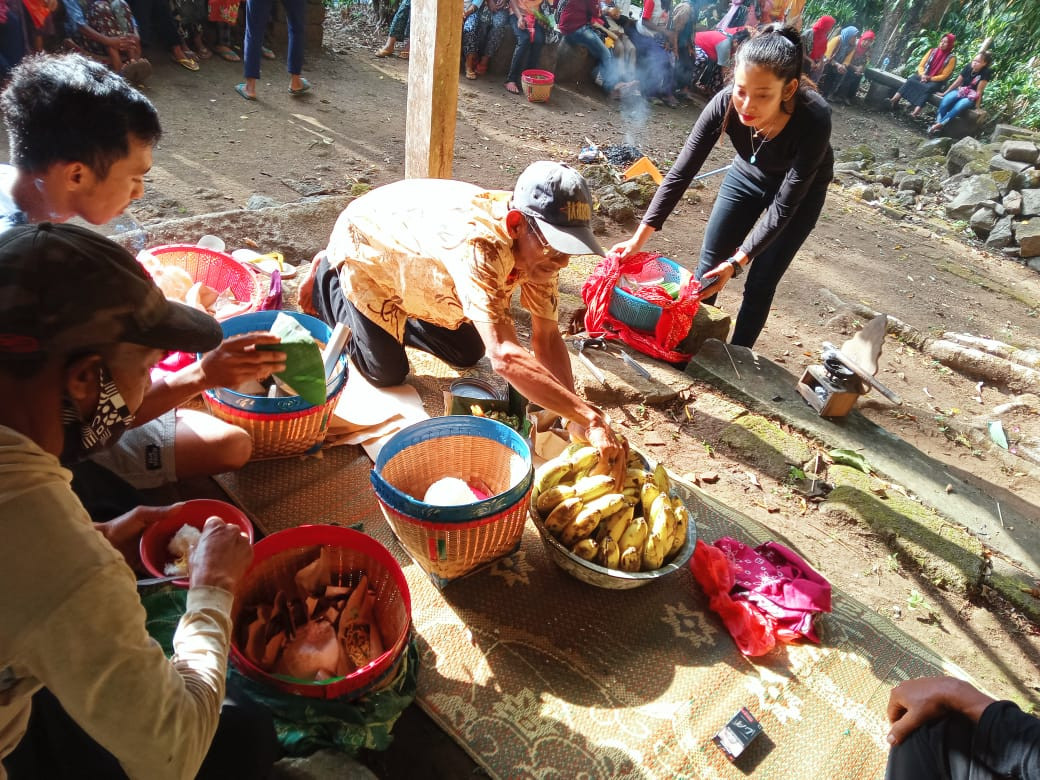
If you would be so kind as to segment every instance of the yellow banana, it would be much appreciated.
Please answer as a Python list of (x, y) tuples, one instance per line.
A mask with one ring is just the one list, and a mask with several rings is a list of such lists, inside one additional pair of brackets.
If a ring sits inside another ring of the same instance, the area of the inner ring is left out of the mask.
[(583, 503), (578, 497), (574, 497), (566, 499), (555, 507), (545, 520), (545, 526), (548, 531), (554, 535), (557, 536), (576, 518), (583, 508)]
[(660, 493), (660, 491), (652, 480), (648, 480), (643, 486), (641, 490), (641, 496), (642, 512), (643, 516), (649, 520), (650, 516), (650, 510), (654, 501)]
[[(646, 548), (644, 548), (644, 562), (645, 564), (650, 541), (654, 540), (655, 548), (659, 550), (661, 559), (670, 551), (675, 534), (676, 522), (670, 498), (664, 494), (658, 494), (651, 508), (649, 519), (649, 531)], [(655, 569), (662, 564), (658, 563)]]
[(581, 442), (576, 442), (572, 441), (562, 452), (561, 456), (569, 460), (574, 454), (587, 445)]
[(628, 526), (632, 521), (634, 516), (634, 508), (626, 506), (603, 520), (601, 526), (606, 529), (606, 533), (612, 537), (617, 541), (621, 539)]
[(640, 488), (633, 486), (625, 486), (622, 492), (625, 496), (633, 498), (638, 499), (640, 492)]
[(604, 539), (600, 542), (596, 562), (608, 568), (617, 569), (620, 564), (620, 550), (614, 538), (608, 534)]
[(630, 547), (635, 548), (640, 556), (648, 534), (648, 526), (645, 518), (637, 517), (632, 520), (618, 541), (619, 547), (623, 550)]
[(597, 543), (591, 539), (587, 538), (579, 541), (572, 546), (571, 551), (573, 554), (585, 560), (591, 561), (595, 559), (599, 551)]
[(673, 510), (676, 522), (674, 534), (671, 547), (666, 556), (668, 558), (676, 555), (685, 543), (688, 535), (689, 517), (688, 511), (682, 500), (676, 497), (672, 499)]
[(671, 490), (671, 484), (665, 468), (662, 463), (658, 463), (652, 475), (653, 480), (660, 492), (669, 495)]
[(630, 449), (627, 456), (627, 465), (629, 468), (640, 469), (645, 469), (645, 464), (643, 458), (635, 451)]
[(534, 481), (534, 491), (539, 495), (554, 486), (560, 483), (572, 470), (571, 463), (566, 459), (560, 458), (556, 458), (545, 463), (536, 471)]
[(634, 546), (623, 549), (619, 557), (619, 566), (622, 571), (629, 572), (636, 572), (640, 571), (641, 557), (639, 552)]
[(565, 500), (576, 495), (575, 487), (568, 485), (560, 485), (558, 484), (540, 493), (537, 498), (536, 503), (536, 507), (538, 511), (543, 518), (547, 516), (554, 508)]
[(659, 538), (651, 535), (647, 538), (642, 555), (641, 567), (643, 571), (650, 571), (658, 569), (662, 566), (666, 548)]
[(651, 476), (642, 468), (637, 468), (627, 467), (624, 483), (624, 488), (634, 487), (640, 489)]
[(573, 472), (577, 473), (590, 471), (599, 459), (599, 452), (597, 448), (590, 446), (584, 446), (570, 456), (569, 463)]
[(600, 523), (604, 513), (587, 505), (579, 513), (575, 519), (564, 528), (559, 537), (560, 543), (569, 548), (579, 541), (592, 535)]
[(612, 491), (614, 483), (613, 478), (608, 475), (602, 475), (598, 476), (587, 476), (580, 479), (573, 486), (574, 494), (581, 498), (586, 504), (595, 499)]
[(619, 493), (608, 493), (586, 503), (586, 507), (600, 512), (601, 517), (605, 518), (625, 508), (626, 504), (624, 495)]

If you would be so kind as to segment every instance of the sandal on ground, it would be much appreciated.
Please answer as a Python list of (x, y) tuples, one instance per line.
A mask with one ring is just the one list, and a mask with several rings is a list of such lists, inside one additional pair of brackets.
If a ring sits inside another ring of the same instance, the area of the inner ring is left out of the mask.
[(249, 101), (256, 101), (257, 99), (256, 95), (250, 95), (246, 90), (246, 83), (239, 83), (234, 88), (237, 93), (243, 98)]
[(394, 55), (394, 48), (385, 46), (374, 53), (374, 56), (381, 58), (385, 58), (390, 57)]
[(511, 94), (517, 95), (521, 94), (520, 88), (513, 82), (507, 82), (504, 86), (505, 90)]
[(478, 78), (477, 71), (467, 66), (465, 70), (465, 78), (471, 80), (475, 80)]
[(276, 55), (272, 49), (266, 46), (261, 46), (261, 56), (265, 59), (272, 60), (276, 59)]
[(404, 50), (395, 55), (400, 59), (405, 60), (409, 59), (409, 50)]
[(306, 78), (301, 78), (301, 86), (298, 88), (289, 87), (288, 92), (292, 95), (301, 95), (311, 90), (312, 86), (310, 82)]
[(212, 52), (208, 47), (202, 46), (197, 48), (196, 53), (199, 59), (206, 60), (212, 58)]
[(487, 73), (489, 65), (489, 58), (479, 59), (475, 69), (476, 74), (483, 75)]
[(229, 46), (218, 46), (213, 48), (213, 52), (226, 61), (231, 62), (241, 62), (241, 58)]
[(197, 72), (200, 68), (199, 63), (190, 57), (186, 56), (179, 58), (171, 54), (171, 59), (173, 62), (190, 71)]

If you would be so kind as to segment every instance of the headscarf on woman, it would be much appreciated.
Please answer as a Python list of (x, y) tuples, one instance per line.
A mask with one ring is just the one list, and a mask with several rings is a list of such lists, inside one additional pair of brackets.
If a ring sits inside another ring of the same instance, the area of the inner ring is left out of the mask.
[(844, 62), (845, 58), (849, 55), (856, 41), (856, 37), (859, 32), (858, 28), (854, 26), (847, 26), (840, 31), (840, 41), (834, 55), (833, 60), (839, 63)]
[(812, 44), (812, 49), (809, 53), (809, 58), (814, 61), (818, 60), (824, 55), (826, 48), (828, 36), (830, 32), (836, 24), (836, 19), (828, 15), (823, 15), (812, 26), (813, 35)]
[(936, 75), (942, 72), (947, 60), (953, 53), (954, 44), (956, 39), (952, 33), (948, 33), (942, 36), (941, 41), (949, 38), (950, 44), (948, 50), (944, 51), (939, 47), (934, 48), (931, 52), (927, 63), (925, 75), (931, 77)]
[(866, 30), (860, 37), (854, 54), (854, 58), (861, 57), (866, 54), (869, 48), (868, 44), (874, 40), (876, 36), (873, 30)]

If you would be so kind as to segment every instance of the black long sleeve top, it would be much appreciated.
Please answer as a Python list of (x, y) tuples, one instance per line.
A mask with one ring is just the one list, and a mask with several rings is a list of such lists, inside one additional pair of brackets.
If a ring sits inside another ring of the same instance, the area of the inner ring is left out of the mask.
[[(795, 215), (798, 206), (808, 191), (816, 187), (826, 187), (833, 177), (833, 152), (830, 145), (831, 121), (830, 107), (816, 91), (799, 89), (791, 118), (776, 137), (761, 145), (752, 142), (752, 131), (740, 122), (734, 110), (726, 124), (726, 131), (737, 153), (732, 164), (736, 170), (765, 189), (776, 193), (764, 216), (743, 241), (741, 248), (751, 259), (761, 253)], [(659, 231), (701, 167), (720, 137), (725, 115), (731, 104), (732, 86), (723, 89), (709, 102), (695, 124), (679, 156), (659, 187), (641, 222)], [(754, 165), (749, 161), (753, 154), (756, 159)]]
[(972, 741), (971, 753), (973, 767), (978, 761), (997, 776), (1027, 780), (1040, 780), (1040, 719), (1024, 713), (1011, 701), (999, 701), (991, 704), (985, 709), (977, 724)]

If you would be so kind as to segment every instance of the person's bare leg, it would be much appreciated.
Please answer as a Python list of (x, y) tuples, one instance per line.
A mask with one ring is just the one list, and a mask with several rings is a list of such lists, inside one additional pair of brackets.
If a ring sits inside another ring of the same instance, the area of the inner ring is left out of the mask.
[(251, 437), (242, 429), (219, 420), (200, 411), (178, 409), (176, 414), (175, 461), (176, 474), (178, 479), (217, 474), (237, 470), (248, 462), (253, 448)]
[(376, 57), (388, 57), (393, 56), (397, 41), (393, 36), (388, 36), (387, 40), (383, 48), (376, 51)]

